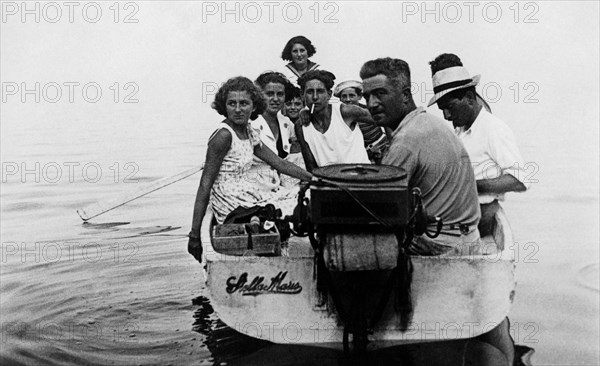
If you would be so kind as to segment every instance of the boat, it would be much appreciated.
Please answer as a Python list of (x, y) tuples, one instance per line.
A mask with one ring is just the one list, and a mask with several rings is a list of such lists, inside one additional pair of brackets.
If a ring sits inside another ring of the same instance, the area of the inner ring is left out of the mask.
[[(330, 300), (325, 302), (316, 277), (315, 251), (308, 238), (292, 236), (289, 241), (288, 256), (260, 255), (253, 250), (224, 255), (215, 244), (213, 216), (207, 213), (204, 218), (201, 234), (206, 285), (210, 301), (219, 318), (230, 327), (245, 335), (279, 344), (305, 345), (348, 350), (348, 332)], [(394, 306), (395, 288), (388, 297), (380, 296), (385, 286), (372, 290), (363, 286), (353, 287), (352, 291), (367, 299), (361, 304), (362, 310), (369, 310), (382, 305), (376, 322), (368, 327), (364, 346), (367, 351), (413, 343), (436, 342), (472, 338), (490, 331), (503, 321), (510, 311), (515, 292), (515, 262), (512, 250), (512, 232), (504, 212), (501, 208), (495, 215), (496, 225), (492, 235), (482, 238), (483, 246), (490, 249), (489, 254), (475, 255), (467, 257), (435, 256), (410, 256), (413, 268), (411, 290), (413, 310), (408, 326), (402, 326), (402, 318)], [(371, 272), (376, 278), (368, 287), (384, 282), (395, 262), (389, 263), (385, 243), (373, 251), (378, 268)], [(360, 267), (364, 256), (344, 255), (340, 248), (330, 247), (324, 255), (327, 266), (340, 265), (340, 258), (347, 264)], [(374, 291), (367, 297), (365, 291)]]

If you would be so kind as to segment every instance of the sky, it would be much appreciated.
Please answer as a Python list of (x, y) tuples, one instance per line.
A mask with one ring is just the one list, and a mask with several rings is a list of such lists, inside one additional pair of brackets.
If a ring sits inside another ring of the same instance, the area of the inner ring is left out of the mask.
[[(46, 125), (49, 111), (86, 119), (91, 125), (120, 111), (126, 97), (141, 101), (130, 121), (141, 128), (161, 129), (155, 124), (143, 125), (150, 118), (184, 126), (201, 121), (210, 130), (219, 119), (209, 107), (218, 86), (231, 76), (243, 75), (253, 79), (265, 70), (281, 70), (285, 63), (280, 57), (284, 45), (292, 36), (303, 35), (311, 39), (318, 52), (311, 59), (336, 75), (336, 82), (357, 78), (361, 65), (367, 60), (386, 56), (404, 59), (411, 66), (414, 98), (417, 105), (425, 105), (432, 95), (429, 62), (443, 52), (457, 53), (470, 73), (483, 75), (478, 90), (490, 103), (494, 112), (512, 127), (521, 146), (547, 152), (565, 149), (583, 149), (581, 154), (596, 166), (590, 173), (597, 173), (598, 157), (599, 43), (599, 3), (595, 1), (451, 2), (379, 2), (375, 1), (295, 2), (262, 1), (254, 2), (189, 1), (77, 2), (35, 2), (3, 1), (1, 31), (2, 133)], [(98, 103), (84, 103), (81, 98), (92, 98), (99, 88), (103, 96)], [(27, 94), (25, 89), (34, 89), (37, 82), (41, 101), (33, 104), (35, 92)], [(81, 123), (80, 119), (64, 117), (60, 123)], [(598, 186), (598, 173), (584, 178)], [(57, 89), (62, 93), (57, 102), (49, 103), (46, 99), (57, 99)], [(434, 105), (429, 111), (442, 116)], [(74, 103), (68, 101), (71, 90)]]
[(549, 96), (555, 88), (576, 89), (578, 101), (592, 102), (598, 100), (598, 2), (585, 1), (501, 2), (244, 2), (154, 1), (119, 2), (75, 2), (78, 6), (68, 7), (59, 2), (31, 2), (27, 3), (4, 1), (2, 5), (2, 81), (26, 80), (43, 82), (70, 80), (127, 80), (138, 81), (143, 92), (158, 98), (172, 100), (196, 92), (197, 85), (209, 97), (214, 83), (220, 84), (233, 75), (244, 75), (254, 79), (261, 71), (281, 69), (285, 63), (279, 56), (288, 38), (301, 34), (310, 38), (318, 50), (313, 60), (336, 75), (338, 81), (357, 77), (360, 66), (369, 59), (388, 56), (405, 59), (411, 67), (417, 102), (426, 102), (432, 94), (428, 62), (440, 53), (455, 52), (473, 74), (482, 74), (482, 83), (489, 98), (501, 104), (517, 104), (530, 95), (529, 101)]

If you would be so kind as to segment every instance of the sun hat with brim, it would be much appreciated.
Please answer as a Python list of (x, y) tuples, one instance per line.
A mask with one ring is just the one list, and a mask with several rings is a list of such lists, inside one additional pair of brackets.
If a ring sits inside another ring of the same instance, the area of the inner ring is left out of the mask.
[(347, 80), (337, 85), (334, 90), (334, 95), (335, 97), (339, 97), (341, 93), (344, 89), (352, 87), (352, 88), (356, 88), (362, 93), (363, 88), (361, 82), (354, 80)]
[(433, 75), (433, 90), (435, 94), (428, 103), (428, 107), (434, 104), (445, 95), (453, 91), (477, 85), (479, 83), (481, 75), (470, 77), (467, 69), (461, 66), (457, 66), (444, 69), (437, 72)]

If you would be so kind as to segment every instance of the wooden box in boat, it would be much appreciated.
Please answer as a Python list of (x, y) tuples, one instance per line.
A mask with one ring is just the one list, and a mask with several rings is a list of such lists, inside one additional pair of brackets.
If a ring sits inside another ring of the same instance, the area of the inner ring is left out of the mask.
[[(321, 303), (317, 292), (314, 271), (314, 254), (307, 239), (291, 237), (288, 257), (233, 256), (218, 253), (211, 244), (210, 227), (211, 215), (207, 214), (202, 227), (203, 258), (207, 287), (212, 305), (220, 319), (230, 327), (246, 335), (277, 343), (314, 345), (342, 349), (343, 325), (339, 324), (336, 314)], [(412, 257), (414, 268), (412, 286), (414, 313), (409, 328), (403, 332), (399, 328), (399, 319), (394, 309), (392, 300), (387, 304), (382, 317), (369, 337), (368, 349), (373, 349), (409, 343), (437, 341), (471, 338), (492, 330), (508, 315), (513, 300), (515, 287), (515, 263), (510, 249), (491, 254), (466, 257)], [(497, 227), (493, 237), (483, 238), (486, 244), (500, 248), (511, 248), (512, 234), (504, 213), (501, 209), (496, 215)]]
[(251, 233), (250, 238), (245, 224), (225, 224), (223, 225), (216, 225), (212, 227), (211, 243), (214, 250), (219, 253), (233, 255), (244, 255), (248, 254), (263, 255), (274, 254), (280, 250), (280, 237), (276, 226), (273, 226), (268, 232), (260, 233)]

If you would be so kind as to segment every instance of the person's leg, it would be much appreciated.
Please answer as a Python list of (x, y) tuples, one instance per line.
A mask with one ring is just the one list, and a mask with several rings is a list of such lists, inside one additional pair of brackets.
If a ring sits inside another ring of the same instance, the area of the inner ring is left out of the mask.
[(491, 345), (497, 348), (506, 356), (507, 360), (507, 365), (512, 366), (514, 359), (514, 343), (510, 334), (510, 323), (506, 317), (497, 327), (490, 331), (475, 338), (474, 339)]
[(408, 246), (407, 251), (408, 255), (429, 256), (438, 256), (453, 251), (454, 247), (441, 244), (428, 237), (422, 235), (420, 236), (415, 236)]
[(496, 223), (495, 219), (495, 215), (498, 210), (500, 206), (497, 200), (495, 200), (490, 203), (480, 205), (481, 215), (480, 221), (478, 227), (481, 237), (484, 237), (489, 235), (493, 235)]
[(467, 257), (471, 258), (476, 255), (480, 255), (485, 254), (486, 251), (481, 239), (478, 229), (474, 228), (474, 229), (467, 233), (460, 236), (461, 244), (457, 247), (456, 254), (462, 257)]
[(409, 255), (432, 256), (457, 257), (470, 257), (477, 255), (484, 254), (478, 230), (474, 228), (468, 233), (462, 234), (457, 230), (453, 235), (441, 233), (439, 236), (433, 239), (423, 235), (414, 237), (407, 250)]

